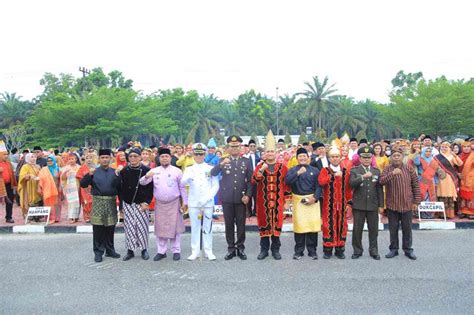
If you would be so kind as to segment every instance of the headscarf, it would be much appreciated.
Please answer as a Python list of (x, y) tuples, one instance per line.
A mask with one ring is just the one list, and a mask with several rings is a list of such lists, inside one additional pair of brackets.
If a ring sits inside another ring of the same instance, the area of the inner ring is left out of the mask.
[(48, 165), (49, 170), (53, 176), (53, 177), (58, 174), (59, 170), (59, 168), (57, 164), (57, 161), (55, 155), (51, 154), (47, 157), (47, 159), (51, 159), (53, 161), (53, 165), (51, 166)]
[(426, 151), (429, 150), (432, 152), (433, 151), (431, 147), (423, 147), (422, 150), (421, 154), (421, 158), (427, 162), (428, 164), (431, 163), (432, 159), (433, 159), (433, 155), (432, 155), (429, 157), (426, 156)]
[(463, 162), (464, 163), (465, 163), (468, 157), (472, 154), (472, 149), (470, 153), (465, 153), (462, 148), (465, 146), (469, 146), (471, 145), (470, 142), (469, 142), (466, 141), (461, 144), (461, 151), (460, 158)]
[(31, 159), (34, 155), (34, 153), (29, 153), (25, 155), (25, 161), (28, 165), (29, 163), (30, 165)]

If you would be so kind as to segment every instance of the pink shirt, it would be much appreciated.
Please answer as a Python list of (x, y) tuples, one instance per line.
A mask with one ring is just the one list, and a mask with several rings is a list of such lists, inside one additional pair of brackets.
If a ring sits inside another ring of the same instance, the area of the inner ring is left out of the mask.
[(140, 184), (145, 185), (153, 181), (154, 189), (154, 195), (155, 199), (161, 202), (169, 202), (175, 200), (181, 196), (183, 200), (183, 204), (188, 205), (188, 198), (185, 187), (182, 183), (181, 185), (182, 171), (178, 168), (169, 164), (166, 168), (161, 166), (154, 168), (151, 170), (154, 174), (153, 177), (147, 178), (144, 175), (140, 180)]

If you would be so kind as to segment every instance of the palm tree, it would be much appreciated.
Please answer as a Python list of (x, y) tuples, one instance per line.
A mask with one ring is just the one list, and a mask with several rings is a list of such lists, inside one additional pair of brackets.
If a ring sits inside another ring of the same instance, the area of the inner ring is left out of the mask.
[(310, 120), (313, 130), (318, 129), (323, 129), (325, 126), (325, 122), (328, 112), (334, 110), (338, 104), (329, 97), (338, 90), (334, 88), (335, 84), (329, 85), (327, 76), (321, 83), (317, 75), (313, 79), (313, 83), (305, 82), (307, 89), (302, 92), (295, 94), (303, 96), (303, 101), (305, 102), (306, 108), (304, 114), (311, 119)]
[(243, 122), (242, 117), (240, 117), (238, 113), (237, 106), (233, 103), (224, 103), (221, 109), (220, 114), (220, 121), (221, 125), (225, 130), (228, 135), (237, 134), (245, 134), (246, 132)]
[(16, 93), (11, 93), (5, 92), (0, 94), (0, 128), (4, 128), (24, 122), (31, 113), (34, 107), (34, 103), (29, 101), (25, 101), (21, 100), (21, 96), (17, 96)]
[(332, 128), (332, 132), (337, 132), (335, 133), (341, 134), (346, 131), (350, 133), (348, 134), (354, 135), (361, 130), (365, 130), (367, 118), (356, 104), (352, 98), (344, 97), (334, 97), (333, 100), (339, 104), (339, 108), (335, 111), (335, 115), (332, 115), (330, 120)]
[(210, 137), (215, 136), (219, 134), (220, 125), (219, 120), (220, 116), (219, 113), (219, 109), (222, 105), (223, 102), (211, 94), (208, 96), (204, 95), (200, 100), (196, 114), (196, 121), (194, 125), (188, 133), (187, 140), (191, 140), (191, 142), (198, 141), (202, 142), (204, 141), (208, 141)]

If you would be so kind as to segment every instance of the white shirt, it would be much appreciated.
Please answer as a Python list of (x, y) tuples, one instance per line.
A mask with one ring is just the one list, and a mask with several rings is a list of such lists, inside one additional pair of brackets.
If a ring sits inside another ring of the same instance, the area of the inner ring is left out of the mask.
[(335, 166), (331, 164), (330, 163), (330, 168), (335, 172), (341, 172), (341, 168), (338, 164), (338, 166)]
[(357, 153), (358, 149), (355, 150), (349, 149), (348, 156), (349, 160), (352, 160), (353, 156)]
[(213, 166), (204, 163), (198, 164), (196, 163), (186, 168), (180, 183), (185, 185), (189, 185), (188, 200), (188, 207), (214, 207), (214, 198), (218, 191), (219, 187), (219, 181), (217, 176), (211, 176), (210, 172)]
[(319, 157), (318, 160), (321, 160), (323, 168), (324, 167), (328, 167), (329, 165), (329, 164), (328, 160), (326, 156), (322, 156), (324, 157)]

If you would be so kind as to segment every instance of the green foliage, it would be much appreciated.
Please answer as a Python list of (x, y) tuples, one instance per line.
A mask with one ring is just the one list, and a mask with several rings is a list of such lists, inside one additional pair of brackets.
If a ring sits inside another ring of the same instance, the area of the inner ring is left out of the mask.
[[(39, 144), (47, 146), (69, 146), (121, 144), (131, 139), (139, 139), (145, 143), (157, 143), (161, 137), (173, 143), (207, 142), (209, 138), (215, 137), (219, 144), (225, 144), (225, 137), (220, 135), (222, 128), (225, 135), (250, 135), (258, 142), (257, 135), (265, 135), (270, 128), (276, 133), (276, 115), (277, 103), (272, 98), (252, 90), (246, 91), (233, 100), (222, 100), (212, 95), (201, 95), (196, 91), (185, 91), (180, 88), (159, 91), (149, 95), (142, 95), (133, 89), (133, 81), (124, 77), (120, 71), (114, 70), (107, 74), (100, 68), (94, 68), (88, 76), (76, 78), (69, 74), (59, 74), (45, 73), (40, 82), (44, 91), (34, 100), (25, 100), (13, 93), (0, 93), (0, 126), (5, 138), (18, 136), (18, 144)], [(368, 99), (360, 101), (344, 95), (336, 95), (337, 89), (326, 76), (322, 81), (316, 75), (311, 82), (305, 82), (305, 91), (292, 95), (286, 94), (278, 98), (280, 134), (285, 134), (285, 142), (290, 143), (289, 134), (296, 134), (310, 125), (314, 131), (309, 140), (327, 141), (327, 134), (332, 139), (347, 132), (350, 136), (364, 137), (373, 140), (428, 133), (433, 136), (464, 135), (472, 134), (474, 119), (472, 112), (474, 101), (474, 79), (453, 81), (442, 77), (427, 82), (421, 72), (406, 74), (400, 70), (392, 81), (389, 104), (380, 104)], [(304, 131), (300, 136), (299, 143), (309, 141)]]

